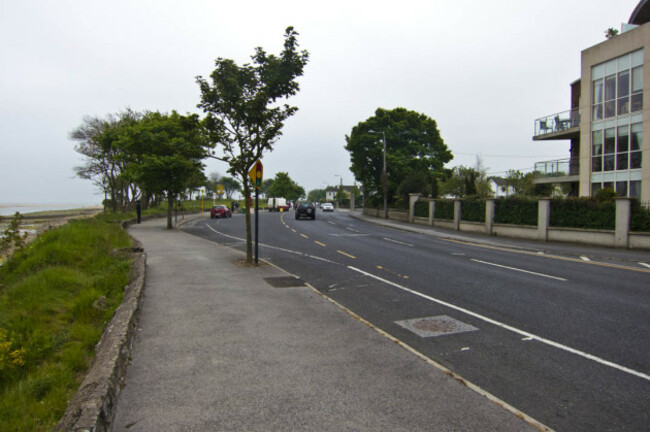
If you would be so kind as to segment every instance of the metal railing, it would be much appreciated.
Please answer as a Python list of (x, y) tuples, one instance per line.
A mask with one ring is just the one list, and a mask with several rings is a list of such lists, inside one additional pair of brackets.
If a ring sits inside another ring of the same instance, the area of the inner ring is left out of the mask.
[(565, 159), (540, 162), (535, 163), (535, 173), (537, 177), (558, 177), (579, 175), (579, 158), (569, 158)]
[(579, 126), (580, 122), (580, 114), (579, 109), (575, 109), (553, 114), (535, 120), (535, 129), (534, 136), (538, 136), (570, 129)]

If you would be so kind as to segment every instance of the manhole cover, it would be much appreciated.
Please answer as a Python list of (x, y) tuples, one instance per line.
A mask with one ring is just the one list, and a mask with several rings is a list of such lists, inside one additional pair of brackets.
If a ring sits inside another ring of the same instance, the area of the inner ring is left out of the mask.
[(412, 320), (395, 321), (396, 324), (422, 337), (434, 337), (479, 330), (477, 328), (447, 316), (443, 315), (439, 316), (411, 319)]
[(269, 277), (264, 279), (268, 284), (275, 288), (281, 288), (300, 287), (304, 286), (304, 282), (300, 279), (295, 277), (289, 276), (284, 277)]

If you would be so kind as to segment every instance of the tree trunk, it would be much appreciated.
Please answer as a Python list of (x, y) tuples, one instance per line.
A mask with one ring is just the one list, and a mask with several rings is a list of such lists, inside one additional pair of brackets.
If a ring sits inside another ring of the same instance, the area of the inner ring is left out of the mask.
[(169, 192), (168, 199), (167, 220), (167, 229), (171, 229), (173, 228), (172, 221), (172, 214), (174, 199), (174, 195), (170, 193)]
[(251, 191), (246, 177), (248, 173), (244, 173), (242, 177), (243, 180), (245, 204), (244, 203), (245, 212), (246, 234), (246, 260), (248, 264), (252, 264), (253, 260), (252, 243), (251, 223), (250, 206), (250, 197)]

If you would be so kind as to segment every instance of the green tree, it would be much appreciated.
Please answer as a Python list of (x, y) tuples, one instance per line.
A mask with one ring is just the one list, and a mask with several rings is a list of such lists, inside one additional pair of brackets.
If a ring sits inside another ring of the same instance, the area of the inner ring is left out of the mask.
[[(261, 159), (265, 151), (272, 151), (274, 143), (281, 135), (285, 120), (294, 115), (298, 108), (287, 104), (281, 105), (277, 101), (295, 95), (299, 90), (298, 78), (303, 74), (303, 69), (308, 61), (308, 51), (298, 51), (297, 33), (292, 27), (288, 27), (285, 32), (284, 47), (280, 55), (269, 55), (260, 47), (256, 48), (255, 53), (252, 57), (253, 64), (238, 65), (231, 59), (218, 58), (209, 81), (198, 75), (197, 80), (201, 93), (201, 103), (198, 105), (207, 115), (204, 121), (209, 134), (210, 142), (218, 146), (210, 156), (229, 164), (228, 172), (234, 176), (242, 183), (245, 197), (251, 196), (251, 185), (247, 180), (249, 171), (256, 161)], [(248, 198), (246, 201), (246, 240), (247, 262), (252, 262), (252, 246), (251, 223)]]
[(288, 173), (284, 172), (278, 172), (267, 190), (267, 195), (270, 197), (283, 197), (289, 200), (297, 200), (305, 196), (305, 192), (303, 188), (299, 186), (296, 182), (289, 177)]
[(448, 178), (444, 180), (440, 186), (441, 194), (446, 195), (450, 195), (458, 198), (469, 197), (479, 197), (486, 198), (490, 196), (491, 192), (487, 181), (482, 173), (471, 167), (459, 166), (453, 168)]
[(269, 191), (270, 189), (271, 191), (274, 180), (273, 178), (269, 178), (271, 179), (267, 179), (263, 180), (262, 185), (260, 189), (260, 195), (262, 195), (266, 197), (271, 197), (270, 193), (269, 195)]
[(220, 183), (223, 186), (227, 199), (231, 199), (235, 192), (241, 191), (241, 184), (235, 179), (231, 177), (225, 176), (221, 178)]
[(399, 185), (397, 189), (397, 193), (403, 202), (408, 203), (409, 201), (409, 194), (414, 193), (418, 193), (424, 196), (428, 196), (431, 194), (432, 190), (431, 178), (424, 172), (414, 172), (403, 180)]
[(321, 202), (325, 201), (326, 197), (326, 193), (324, 189), (314, 189), (309, 191), (307, 195), (307, 200), (311, 202)]
[(148, 113), (136, 123), (125, 128), (117, 143), (125, 159), (138, 162), (127, 165), (127, 175), (143, 189), (167, 197), (167, 228), (172, 229), (172, 210), (176, 197), (187, 189), (205, 183), (206, 179), (202, 172), (204, 166), (201, 161), (207, 156), (211, 146), (202, 130), (201, 123), (197, 115), (182, 116), (174, 111), (169, 115), (156, 112)]
[(115, 114), (109, 114), (104, 118), (87, 116), (83, 118), (82, 124), (70, 132), (69, 137), (76, 142), (75, 151), (84, 157), (84, 165), (73, 168), (78, 177), (90, 180), (109, 198), (114, 212), (119, 208), (123, 210), (140, 197), (140, 192), (136, 185), (127, 181), (124, 176), (127, 161), (122, 155), (116, 144), (123, 128), (136, 123), (142, 118), (142, 114), (126, 108), (125, 111)]
[(379, 194), (383, 194), (382, 182), (383, 156), (383, 136), (376, 133), (385, 133), (388, 199), (391, 200), (401, 182), (414, 173), (424, 173), (430, 180), (443, 177), (443, 165), (454, 157), (439, 133), (436, 121), (424, 114), (402, 108), (390, 110), (378, 108), (373, 116), (355, 126), (347, 137), (345, 149), (349, 151), (351, 159), (351, 170), (361, 183), (364, 193), (375, 191)]

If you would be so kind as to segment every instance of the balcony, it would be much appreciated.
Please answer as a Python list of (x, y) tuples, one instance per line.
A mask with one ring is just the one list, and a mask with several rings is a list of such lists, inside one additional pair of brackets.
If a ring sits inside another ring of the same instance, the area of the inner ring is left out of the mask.
[(534, 182), (538, 184), (545, 183), (562, 183), (579, 182), (579, 158), (567, 158), (567, 159), (539, 162), (535, 163), (535, 178)]
[(575, 109), (553, 114), (535, 120), (535, 127), (533, 140), (551, 140), (576, 138), (579, 136), (580, 114), (578, 108)]

